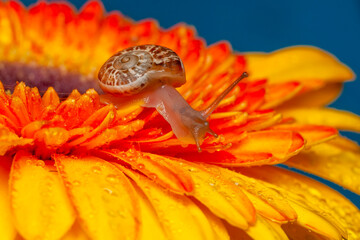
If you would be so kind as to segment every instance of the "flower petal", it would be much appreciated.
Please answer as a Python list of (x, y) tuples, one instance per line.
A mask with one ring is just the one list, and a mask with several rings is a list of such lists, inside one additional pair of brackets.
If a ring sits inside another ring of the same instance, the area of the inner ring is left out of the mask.
[(250, 226), (249, 227), (246, 231), (234, 227), (228, 224), (225, 225), (231, 237), (231, 240), (264, 240), (262, 239), (271, 240), (288, 240), (288, 239), (285, 233), (281, 228), (281, 226), (279, 223), (273, 222), (267, 219), (260, 216), (257, 216), (257, 220), (254, 225)]
[(136, 192), (137, 197), (139, 204), (139, 221), (141, 222), (141, 226), (139, 234), (139, 239), (144, 240), (152, 240), (154, 239), (165, 240), (167, 239), (166, 234), (162, 225), (159, 218), (156, 213), (150, 202), (142, 191), (137, 185), (136, 183), (132, 183), (133, 186)]
[(360, 195), (360, 151), (352, 151), (339, 146), (334, 145), (330, 143), (325, 143), (311, 147), (308, 151), (303, 152), (286, 162), (285, 164), (305, 171), (317, 175), (334, 182)]
[(325, 125), (334, 127), (340, 130), (346, 130), (360, 132), (360, 117), (350, 112), (327, 108), (289, 108), (281, 112), (286, 117), (290, 117), (295, 118), (296, 121), (303, 124), (308, 124)]
[(333, 226), (331, 222), (327, 221), (325, 217), (324, 219), (319, 213), (315, 213), (313, 209), (309, 209), (305, 206), (304, 206), (294, 201), (290, 203), (293, 208), (294, 208), (298, 215), (297, 221), (296, 221), (300, 226), (304, 226), (305, 227), (311, 231), (318, 233), (330, 239), (336, 239), (340, 240), (344, 239), (341, 233), (337, 228)]
[(0, 157), (0, 213), (1, 211), (0, 218), (0, 238), (6, 240), (11, 240), (15, 239), (16, 234), (16, 230), (12, 220), (12, 214), (10, 208), (9, 184), (8, 179), (9, 181), (9, 176), (11, 164), (12, 159), (8, 157)]
[(280, 104), (280, 109), (284, 109), (297, 107), (301, 108), (302, 107), (322, 107), (327, 105), (334, 101), (340, 94), (342, 89), (343, 84), (341, 83), (329, 83), (319, 89), (317, 89), (307, 92), (301, 94), (285, 102), (281, 105)]
[[(304, 140), (300, 134), (290, 131), (278, 131), (269, 130), (265, 131), (252, 132), (248, 133), (248, 137), (236, 144), (228, 150), (236, 156), (238, 152), (239, 153), (271, 153), (273, 157), (271, 163), (271, 164), (275, 164), (283, 161), (292, 156), (296, 154), (303, 148), (304, 144)], [(244, 162), (243, 166), (247, 166), (263, 164), (263, 162)]]
[(7, 128), (3, 126), (0, 123), (0, 156), (1, 156), (5, 155), (8, 151), (16, 147), (21, 146), (25, 146), (33, 144), (34, 140), (32, 139), (25, 138), (19, 137), (14, 133)]
[(78, 222), (79, 221), (75, 221), (75, 222), (72, 227), (67, 233), (64, 237), (61, 238), (61, 240), (89, 240), (89, 238), (83, 230)]
[(264, 239), (265, 235), (267, 240), (273, 239), (274, 240), (287, 240), (288, 238), (285, 233), (281, 228), (280, 224), (271, 221), (263, 218), (259, 216), (258, 218), (257, 216), (257, 221), (254, 226), (251, 226), (246, 232), (252, 239), (256, 240), (260, 240)]
[(66, 188), (77, 211), (83, 228), (92, 239), (122, 239), (124, 238), (135, 239), (139, 228), (138, 211), (138, 205), (135, 193), (133, 188), (122, 172), (109, 163), (99, 158), (88, 156), (80, 157), (60, 155), (55, 155), (54, 157), (56, 164), (65, 184)]
[(279, 193), (272, 189), (267, 187), (262, 184), (257, 180), (229, 170), (219, 167), (207, 165), (207, 169), (215, 173), (221, 174), (224, 178), (228, 180), (241, 189), (246, 195), (254, 206), (258, 214), (269, 219), (273, 221), (280, 222), (286, 222), (290, 221), (295, 220), (297, 216), (296, 213), (288, 203)]
[(302, 137), (306, 140), (306, 146), (309, 146), (321, 143), (329, 140), (334, 138), (338, 135), (338, 131), (335, 128), (327, 126), (321, 125), (315, 125), (295, 124), (285, 124), (281, 125), (277, 125), (271, 128), (271, 129), (292, 131), (300, 133)]
[(69, 201), (59, 177), (54, 169), (52, 165), (46, 165), (44, 161), (40, 160), (28, 153), (23, 151), (19, 151), (14, 158), (10, 178), (11, 204), (17, 229), (22, 236), (28, 239), (45, 238), (59, 239), (70, 229), (75, 219), (74, 211)]
[[(305, 214), (309, 211), (330, 223), (332, 227), (329, 229), (318, 229), (316, 226), (308, 216), (303, 216), (302, 226), (311, 230), (316, 231), (320, 234), (326, 234), (338, 232), (332, 238), (337, 239), (339, 235), (347, 239), (345, 230), (342, 228), (346, 228), (348, 234), (350, 239), (356, 239), (360, 234), (360, 211), (346, 198), (334, 190), (319, 182), (304, 176), (281, 168), (270, 166), (261, 166), (263, 167), (258, 167), (243, 169), (236, 169), (241, 173), (248, 176), (257, 178), (267, 182), (273, 187), (289, 198), (289, 200), (295, 201), (297, 205), (301, 204), (302, 207), (308, 209), (306, 210), (300, 209), (299, 214)], [(305, 219), (309, 219), (311, 226), (307, 226)]]
[(242, 229), (246, 229), (247, 227), (255, 222), (255, 210), (252, 204), (243, 192), (235, 185), (222, 176), (221, 172), (215, 173), (206, 169), (205, 165), (196, 164), (178, 160), (174, 161), (168, 162), (181, 167), (190, 173), (193, 179), (195, 188), (190, 194), (200, 201), (203, 204), (207, 207), (217, 216), (224, 219), (231, 224)]
[(265, 101), (264, 105), (261, 106), (261, 109), (266, 109), (273, 108), (292, 98), (302, 89), (302, 85), (297, 82), (284, 82), (286, 83), (278, 84), (274, 84), (270, 85), (267, 87), (267, 91), (265, 97)]
[(216, 239), (216, 232), (212, 229), (212, 225), (207, 217), (195, 203), (189, 198), (185, 196), (174, 194), (162, 188), (147, 178), (130, 170), (123, 168), (121, 165), (114, 163), (123, 171), (139, 186), (146, 196), (156, 212), (168, 239), (205, 239)]
[(102, 156), (107, 159), (111, 158), (111, 160), (120, 161), (120, 163), (125, 163), (130, 165), (132, 169), (136, 170), (140, 172), (165, 188), (175, 192), (182, 193), (191, 192), (193, 189), (193, 183), (191, 177), (187, 171), (180, 167), (173, 165), (167, 164), (166, 158), (158, 155), (140, 152), (131, 149), (126, 152), (122, 152), (114, 150), (102, 150), (96, 151), (97, 155)]
[(296, 46), (282, 49), (269, 54), (257, 53), (250, 53), (245, 55), (249, 75), (251, 79), (266, 79), (271, 83), (278, 83), (297, 80), (307, 84), (308, 81), (315, 80), (319, 80), (327, 82), (340, 82), (352, 79), (354, 76), (353, 72), (346, 66), (338, 61), (335, 57), (324, 51), (314, 47), (304, 46)]

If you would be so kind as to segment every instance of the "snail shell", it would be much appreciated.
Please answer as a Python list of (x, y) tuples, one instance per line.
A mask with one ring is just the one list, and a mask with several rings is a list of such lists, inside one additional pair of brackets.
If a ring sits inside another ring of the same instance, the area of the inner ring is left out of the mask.
[(178, 87), (182, 85), (186, 82), (184, 67), (180, 58), (175, 52), (168, 48), (156, 45), (141, 45), (125, 49), (117, 53), (106, 61), (99, 71), (98, 76), (100, 87), (106, 92), (117, 95), (130, 96), (141, 92), (150, 89), (163, 85), (169, 85), (174, 87)]

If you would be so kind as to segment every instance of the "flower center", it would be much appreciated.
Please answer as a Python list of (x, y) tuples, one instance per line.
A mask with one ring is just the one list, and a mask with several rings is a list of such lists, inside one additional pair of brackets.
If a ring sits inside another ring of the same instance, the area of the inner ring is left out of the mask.
[(94, 88), (99, 93), (103, 93), (98, 86), (97, 81), (93, 76), (85, 76), (75, 72), (71, 72), (63, 68), (58, 67), (42, 66), (35, 63), (26, 63), (12, 62), (0, 61), (0, 78), (6, 90), (7, 89), (13, 90), (17, 82), (25, 82), (27, 86), (38, 88), (40, 93), (44, 93), (48, 87), (53, 87), (58, 92), (60, 96), (65, 97), (71, 93), (73, 89), (77, 89), (81, 93), (85, 93), (87, 89)]

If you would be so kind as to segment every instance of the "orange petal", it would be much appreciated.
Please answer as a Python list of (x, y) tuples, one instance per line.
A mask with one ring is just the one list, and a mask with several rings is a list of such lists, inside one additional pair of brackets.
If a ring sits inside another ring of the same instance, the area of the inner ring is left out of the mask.
[(273, 108), (292, 98), (301, 90), (302, 86), (302, 85), (297, 82), (284, 82), (286, 83), (278, 84), (272, 84), (267, 87), (267, 91), (265, 97), (265, 102), (262, 106), (261, 109), (266, 109)]
[(212, 228), (211, 221), (191, 199), (185, 196), (174, 194), (162, 188), (158, 185), (147, 178), (128, 169), (124, 168), (120, 165), (116, 164), (119, 168), (125, 172), (128, 176), (134, 180), (134, 181), (146, 196), (156, 212), (168, 239), (182, 239), (205, 239), (203, 240), (211, 239), (216, 240), (216, 233)]
[(334, 127), (340, 130), (344, 130), (355, 131), (360, 132), (360, 117), (350, 112), (344, 111), (328, 108), (289, 108), (281, 112), (286, 117), (293, 117), (298, 122), (302, 124), (306, 124), (325, 125)]
[(46, 107), (53, 106), (51, 107), (56, 107), (60, 104), (60, 100), (59, 97), (54, 89), (55, 88), (49, 87), (45, 93), (44, 94), (42, 98), (43, 105)]
[(278, 125), (271, 128), (273, 129), (280, 130), (287, 130), (294, 131), (300, 133), (302, 137), (306, 140), (306, 145), (309, 146), (321, 143), (329, 140), (337, 136), (338, 133), (336, 129), (332, 127), (325, 126), (319, 125), (310, 125), (290, 124), (286, 124), (282, 125)]
[(31, 139), (19, 137), (14, 133), (7, 128), (3, 126), (0, 125), (0, 156), (1, 156), (5, 155), (7, 151), (16, 147), (21, 146), (32, 145), (34, 141), (35, 140)]
[(70, 136), (69, 132), (66, 129), (62, 128), (43, 128), (35, 133), (34, 135), (34, 139), (39, 142), (44, 143), (47, 148), (57, 148), (61, 146), (65, 143), (66, 143)]
[[(295, 201), (297, 205), (302, 204), (302, 207), (308, 209), (306, 210), (299, 209), (301, 210), (296, 213), (304, 215), (303, 227), (315, 231), (321, 234), (332, 233), (336, 233), (334, 239), (337, 239), (339, 233), (341, 235), (346, 239), (347, 239), (344, 228), (346, 229), (350, 239), (356, 239), (356, 237), (360, 236), (360, 210), (355, 206), (346, 198), (334, 190), (319, 182), (299, 174), (281, 168), (269, 166), (261, 166), (263, 167), (258, 167), (243, 169), (237, 169), (243, 174), (260, 179), (269, 183), (269, 187), (273, 187), (289, 198), (289, 200)], [(330, 229), (317, 229), (316, 224), (306, 213), (308, 211), (319, 216), (313, 219), (322, 218), (321, 222), (325, 220), (331, 224), (331, 226), (327, 225)], [(309, 219), (311, 226), (307, 226), (305, 219)], [(292, 207), (297, 206), (291, 205)]]
[(36, 88), (31, 88), (29, 93), (28, 94), (27, 99), (27, 103), (28, 111), (32, 120), (37, 120), (40, 116), (43, 109), (42, 101), (41, 97), (37, 88), (35, 87)]
[(158, 155), (146, 153), (138, 152), (134, 150), (130, 150), (126, 152), (121, 152), (114, 150), (101, 150), (97, 152), (104, 155), (102, 156), (105, 158), (113, 157), (113, 160), (117, 160), (125, 163), (130, 165), (133, 169), (138, 171), (142, 173), (155, 182), (161, 185), (167, 189), (180, 193), (191, 192), (193, 189), (193, 183), (191, 178), (189, 174), (180, 167), (168, 164), (164, 157)]
[(10, 179), (11, 204), (17, 229), (22, 236), (28, 239), (43, 238), (48, 238), (59, 239), (69, 230), (75, 219), (74, 211), (69, 201), (64, 188), (56, 171), (54, 172), (53, 165), (46, 165), (45, 162), (36, 158), (27, 152), (19, 151), (14, 158)]
[(346, 66), (338, 61), (335, 57), (328, 53), (315, 47), (305, 46), (299, 46), (295, 47), (290, 47), (279, 50), (269, 54), (257, 53), (246, 54), (245, 56), (250, 79), (266, 79), (271, 83), (278, 83), (292, 81), (300, 81), (305, 84), (309, 81), (314, 80), (319, 80), (327, 82), (340, 82), (352, 79), (354, 76), (353, 72)]
[(118, 125), (112, 128), (108, 128), (106, 129), (98, 135), (90, 140), (80, 144), (80, 146), (84, 146), (88, 149), (89, 149), (102, 146), (110, 143), (113, 141), (120, 140), (128, 137), (133, 135), (138, 131), (142, 129), (145, 123), (143, 120), (135, 120), (123, 125)]
[[(115, 118), (115, 112), (112, 106), (108, 107), (110, 108), (105, 107), (103, 108), (96, 112), (89, 118), (88, 117), (89, 123), (85, 122), (82, 126), (86, 126), (91, 123), (93, 125), (92, 121), (99, 121), (99, 119), (101, 119), (102, 123), (101, 121), (92, 131), (86, 133), (82, 136), (74, 140), (69, 143), (69, 146), (75, 146), (80, 144), (90, 139), (105, 130), (108, 129)], [(102, 117), (101, 118), (97, 119), (94, 115), (99, 116), (97, 112), (101, 112)], [(108, 111), (103, 112), (103, 110), (102, 109), (106, 109)], [(107, 115), (102, 115), (105, 114)]]
[(19, 120), (11, 109), (10, 107), (10, 103), (11, 103), (9, 98), (5, 92), (3, 91), (5, 90), (0, 90), (0, 114), (1, 114), (8, 118), (13, 123), (17, 125), (19, 125)]
[(25, 137), (26, 138), (33, 138), (35, 133), (41, 129), (46, 123), (45, 121), (32, 121), (21, 129), (21, 136)]
[(334, 145), (330, 142), (317, 145), (312, 147), (307, 152), (303, 152), (286, 162), (286, 164), (322, 177), (338, 184), (360, 195), (360, 151), (351, 151), (339, 146)]
[(25, 105), (19, 97), (13, 97), (11, 101), (11, 105), (10, 106), (15, 115), (16, 115), (17, 119), (19, 119), (20, 125), (23, 126), (29, 123), (30, 122), (30, 118), (29, 114)]
[(138, 205), (135, 193), (130, 183), (120, 170), (109, 163), (99, 158), (89, 156), (83, 157), (71, 157), (63, 155), (55, 155), (54, 157), (56, 164), (65, 184), (66, 188), (79, 215), (83, 228), (92, 239), (135, 239), (138, 233), (139, 226), (138, 213)]
[[(300, 134), (294, 132), (288, 131), (278, 131), (269, 130), (265, 131), (253, 132), (248, 133), (248, 137), (241, 141), (233, 147), (228, 150), (236, 156), (237, 153), (268, 153), (272, 154), (273, 158), (271, 164), (279, 163), (296, 154), (303, 148), (304, 144), (304, 140)], [(251, 162), (247, 163), (245, 161), (244, 165), (258, 165), (259, 163), (255, 162)]]

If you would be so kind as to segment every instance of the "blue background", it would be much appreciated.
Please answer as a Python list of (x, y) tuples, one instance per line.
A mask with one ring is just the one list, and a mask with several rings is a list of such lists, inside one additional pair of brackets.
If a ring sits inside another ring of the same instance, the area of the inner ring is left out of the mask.
[[(360, 76), (360, 0), (354, 0), (305, 0), (299, 1), (279, 0), (267, 1), (215, 0), (199, 1), (189, 0), (173, 1), (167, 0), (145, 1), (138, 0), (116, 1), (104, 0), (103, 4), (107, 11), (119, 10), (125, 15), (135, 20), (139, 20), (147, 18), (155, 18), (163, 28), (169, 28), (177, 23), (182, 22), (195, 26), (199, 35), (205, 39), (209, 45), (221, 40), (228, 40), (232, 45), (234, 50), (242, 52), (251, 51), (263, 51), (268, 52), (292, 45), (313, 45), (329, 51), (350, 67), (352, 68), (356, 75)], [(350, 111), (360, 115), (360, 79), (354, 82), (346, 83), (342, 95), (331, 106), (337, 108)], [(340, 191), (360, 207), (360, 197), (331, 183), (326, 183)], [(353, 133), (343, 133), (348, 137), (360, 143), (360, 135)], [(87, 1), (70, 1), (79, 9)], [(23, 4), (28, 5), (37, 1), (25, 0)]]

